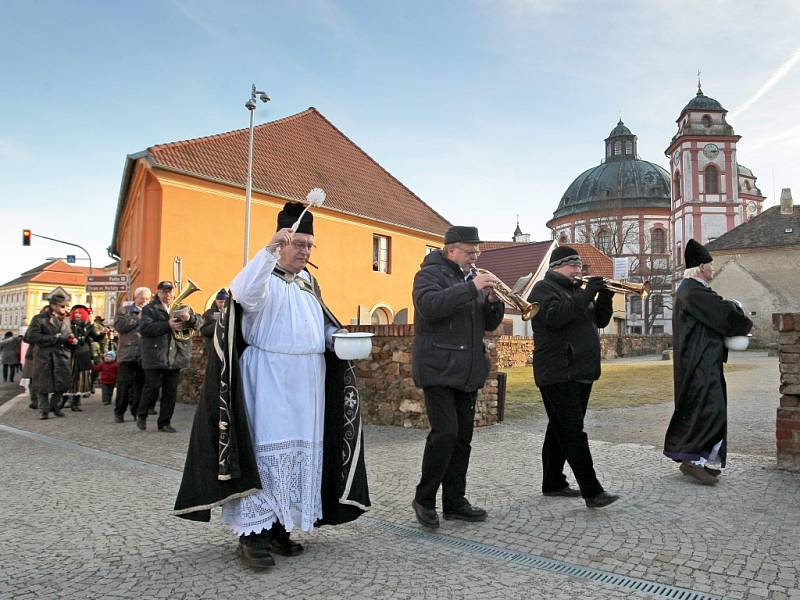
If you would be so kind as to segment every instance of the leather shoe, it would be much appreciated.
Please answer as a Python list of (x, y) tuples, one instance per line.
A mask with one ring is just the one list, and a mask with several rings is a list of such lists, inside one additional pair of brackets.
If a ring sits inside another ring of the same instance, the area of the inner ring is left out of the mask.
[(273, 553), (284, 556), (291, 557), (299, 555), (304, 551), (304, 547), (299, 543), (293, 541), (287, 536), (285, 537), (272, 537), (270, 543), (270, 547)]
[(418, 522), (423, 526), (427, 528), (434, 529), (439, 528), (440, 524), (438, 515), (435, 509), (429, 509), (424, 507), (415, 500), (413, 500), (411, 505), (414, 510)]
[(239, 555), (242, 562), (247, 566), (255, 570), (265, 570), (275, 565), (275, 560), (266, 548), (259, 546), (252, 546), (240, 542), (239, 547)]
[(163, 432), (171, 433), (175, 433), (177, 430), (170, 425), (164, 425), (166, 426), (162, 426), (158, 427), (158, 431)]
[(460, 507), (455, 509), (444, 509), (443, 514), (445, 520), (461, 520), (473, 522), (479, 522), (487, 520), (487, 512), (483, 509), (472, 505), (467, 502)]
[(568, 485), (560, 489), (543, 492), (543, 495), (549, 497), (580, 497), (581, 493), (579, 490), (572, 488)]
[(55, 409), (51, 412), (57, 417), (63, 417), (66, 415), (59, 409)]
[(49, 418), (47, 413), (42, 413), (40, 416), (40, 420), (47, 420)]
[(710, 473), (703, 467), (694, 464), (690, 462), (682, 462), (679, 468), (682, 473), (693, 479), (703, 485), (714, 485), (718, 482), (717, 478)]
[(146, 417), (144, 416), (137, 416), (136, 423), (138, 429), (142, 431), (146, 431)]
[(609, 505), (618, 500), (620, 496), (607, 493), (604, 491), (594, 496), (585, 498), (586, 505), (590, 508), (601, 508)]
[(708, 473), (715, 477), (719, 477), (721, 473), (721, 469), (716, 469), (705, 466), (704, 465), (704, 470)]
[(115, 422), (118, 423), (123, 423), (124, 421), (124, 416), (122, 415), (115, 415)]

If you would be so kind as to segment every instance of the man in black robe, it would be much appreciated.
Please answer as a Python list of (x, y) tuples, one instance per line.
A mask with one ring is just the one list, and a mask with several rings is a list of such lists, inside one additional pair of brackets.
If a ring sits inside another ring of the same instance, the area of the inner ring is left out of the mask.
[(711, 255), (706, 248), (690, 238), (685, 249), (685, 270), (683, 280), (677, 289), (673, 312), (674, 374), (674, 395), (675, 409), (665, 437), (664, 454), (679, 463), (681, 472), (704, 485), (714, 485), (721, 471), (717, 467), (724, 468), (726, 463), (727, 394), (723, 368), (728, 352), (723, 338), (749, 334), (753, 324), (736, 301), (725, 300), (711, 289), (709, 284), (714, 274)]

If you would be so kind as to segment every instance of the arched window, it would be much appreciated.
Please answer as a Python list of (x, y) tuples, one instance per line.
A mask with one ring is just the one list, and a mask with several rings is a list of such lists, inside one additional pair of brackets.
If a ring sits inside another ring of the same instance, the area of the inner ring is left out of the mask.
[(569, 241), (567, 236), (565, 232), (561, 232), (558, 239), (560, 245), (561, 244), (565, 244)]
[(677, 170), (674, 175), (674, 183), (673, 181), (674, 189), (674, 196), (676, 200), (681, 199), (682, 197), (682, 190), (680, 173)]
[(377, 307), (371, 314), (371, 325), (385, 325), (391, 323), (390, 317), (387, 310), (381, 307)]
[(598, 232), (597, 237), (597, 245), (602, 252), (606, 254), (610, 254), (611, 248), (611, 235), (608, 229), (603, 228)]
[(665, 230), (660, 228), (656, 228), (651, 231), (651, 252), (654, 254), (661, 254), (665, 253), (666, 249), (666, 241)]
[(614, 144), (614, 155), (620, 155), (622, 151), (621, 145), (621, 141), (616, 141)]
[(705, 170), (705, 194), (719, 194), (719, 171), (714, 165), (708, 165)]
[(712, 123), (711, 117), (708, 115), (704, 115), (701, 120), (704, 127), (709, 128), (711, 127)]
[(630, 141), (626, 141), (625, 144), (625, 154), (628, 155), (632, 154), (632, 142)]

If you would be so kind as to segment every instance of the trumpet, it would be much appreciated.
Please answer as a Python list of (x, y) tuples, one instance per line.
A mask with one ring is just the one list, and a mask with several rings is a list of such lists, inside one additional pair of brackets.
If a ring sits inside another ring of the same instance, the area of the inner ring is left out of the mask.
[(472, 267), (471, 271), (473, 275), (484, 274), (492, 275), (497, 281), (494, 288), (494, 293), (506, 304), (520, 311), (523, 320), (527, 321), (534, 317), (539, 311), (539, 303), (530, 303), (512, 290), (491, 272), (485, 269)]
[[(187, 310), (191, 313), (193, 313), (192, 309), (187, 305), (182, 304), (183, 300), (193, 293), (201, 290), (191, 279), (187, 278), (187, 287), (174, 299), (172, 304), (169, 309), (169, 318), (173, 319), (177, 317), (177, 313)], [(179, 342), (188, 341), (192, 336), (191, 330), (184, 329), (182, 330), (172, 330), (173, 337)]]
[[(639, 295), (643, 300), (647, 298), (651, 290), (651, 286), (649, 282), (639, 283), (624, 282), (607, 278), (604, 278), (603, 280), (607, 288), (614, 293), (631, 294)], [(585, 283), (592, 277), (590, 276), (583, 276), (576, 279), (579, 281)]]

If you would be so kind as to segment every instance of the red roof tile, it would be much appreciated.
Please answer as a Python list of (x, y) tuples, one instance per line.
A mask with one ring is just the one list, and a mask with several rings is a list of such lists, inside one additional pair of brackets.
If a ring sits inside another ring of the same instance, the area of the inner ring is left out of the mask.
[(519, 278), (531, 273), (535, 274), (553, 241), (540, 242), (524, 243), (482, 252), (476, 264), (479, 268), (483, 268), (492, 272), (502, 281), (512, 289)]
[[(0, 286), (20, 285), (28, 282), (35, 283), (78, 286), (85, 285), (87, 276), (89, 272), (89, 267), (74, 266), (61, 260), (55, 260), (43, 263), (23, 273), (18, 277)], [(99, 268), (94, 270), (98, 274), (102, 272)]]
[(519, 246), (529, 244), (533, 242), (524, 242), (502, 241), (482, 241), (480, 245), (481, 251), (495, 250), (495, 249), (511, 247)]
[(580, 253), (583, 264), (587, 266), (586, 275), (593, 275), (611, 278), (613, 277), (613, 259), (602, 252), (591, 244), (585, 243), (574, 243), (569, 245)]
[[(325, 208), (443, 236), (450, 223), (384, 169), (313, 107), (300, 113), (255, 127), (254, 140), (253, 189), (274, 196), (301, 201), (313, 187), (320, 187), (327, 193)], [(249, 129), (242, 129), (212, 136), (154, 146), (148, 149), (147, 156), (152, 165), (198, 177), (244, 188), (246, 184)]]

